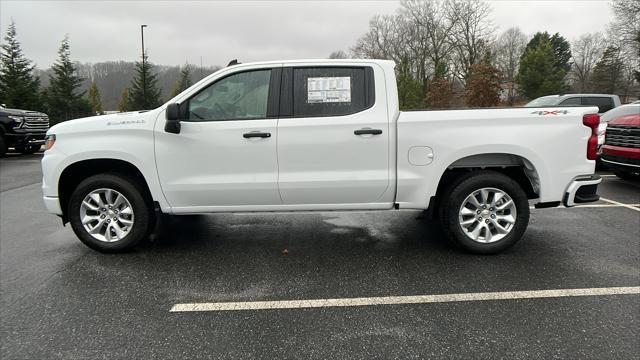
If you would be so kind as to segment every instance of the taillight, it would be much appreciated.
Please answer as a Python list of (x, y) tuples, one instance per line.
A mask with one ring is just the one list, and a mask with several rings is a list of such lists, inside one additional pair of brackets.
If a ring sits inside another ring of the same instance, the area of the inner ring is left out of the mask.
[(598, 129), (600, 122), (600, 116), (597, 114), (587, 114), (583, 116), (583, 124), (591, 128), (591, 135), (588, 140), (587, 147), (587, 160), (595, 160), (597, 156), (598, 138)]

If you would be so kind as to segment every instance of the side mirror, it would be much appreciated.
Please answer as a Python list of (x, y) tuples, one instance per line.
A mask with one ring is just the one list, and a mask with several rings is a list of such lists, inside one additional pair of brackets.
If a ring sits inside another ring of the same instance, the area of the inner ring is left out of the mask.
[(166, 110), (166, 121), (164, 130), (167, 132), (176, 134), (180, 133), (181, 128), (180, 119), (180, 105), (177, 103), (169, 104)]

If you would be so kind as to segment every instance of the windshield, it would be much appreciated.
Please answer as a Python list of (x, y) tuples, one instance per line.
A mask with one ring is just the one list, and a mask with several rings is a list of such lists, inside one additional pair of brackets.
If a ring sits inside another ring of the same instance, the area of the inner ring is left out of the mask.
[(556, 96), (544, 96), (546, 97), (541, 97), (533, 100), (525, 105), (525, 107), (540, 107), (557, 105), (560, 99), (560, 97)]

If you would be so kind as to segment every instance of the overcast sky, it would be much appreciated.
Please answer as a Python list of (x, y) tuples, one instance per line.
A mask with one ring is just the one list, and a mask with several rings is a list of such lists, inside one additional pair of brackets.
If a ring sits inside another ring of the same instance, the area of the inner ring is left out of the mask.
[[(392, 13), (400, 6), (398, 1), (149, 1), (20, 1), (0, 0), (0, 20), (3, 36), (12, 18), (16, 23), (19, 40), (27, 57), (35, 61), (40, 68), (48, 68), (55, 59), (60, 40), (69, 33), (73, 60), (83, 62), (97, 62), (111, 60), (138, 60), (140, 55), (140, 24), (147, 24), (145, 31), (145, 44), (152, 62), (170, 65), (188, 63), (199, 64), (201, 56), (205, 66), (224, 65), (231, 59), (237, 58), (243, 62), (279, 59), (325, 58), (334, 50), (350, 48), (361, 35), (367, 31), (369, 19), (374, 15)], [(586, 32), (604, 31), (612, 16), (608, 0), (565, 1), (561, 0), (539, 1), (494, 0), (489, 2), (493, 10), (491, 17), (499, 33), (510, 26), (519, 26), (527, 35), (540, 31), (559, 32), (570, 40)]]

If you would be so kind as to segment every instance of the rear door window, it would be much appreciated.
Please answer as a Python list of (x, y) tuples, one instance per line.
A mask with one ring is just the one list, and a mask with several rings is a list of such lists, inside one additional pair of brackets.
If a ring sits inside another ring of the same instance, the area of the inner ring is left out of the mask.
[(598, 113), (603, 113), (608, 111), (614, 108), (613, 98), (608, 97), (582, 97), (582, 105), (594, 106), (598, 106), (599, 110)]
[[(293, 89), (289, 95), (286, 90), (284, 96), (289, 96), (292, 103), (292, 112), (291, 116), (296, 117), (339, 116), (357, 113), (373, 106), (374, 98), (373, 72), (371, 68), (363, 67), (305, 67), (305, 68), (292, 68), (292, 81)], [(285, 110), (281, 115), (287, 116), (285, 108), (280, 110)], [(286, 74), (282, 80), (286, 84)]]

